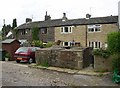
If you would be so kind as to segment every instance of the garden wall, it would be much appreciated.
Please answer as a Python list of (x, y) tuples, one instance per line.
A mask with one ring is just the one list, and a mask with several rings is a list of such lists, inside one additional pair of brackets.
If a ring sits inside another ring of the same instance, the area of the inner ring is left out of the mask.
[(111, 71), (112, 69), (112, 58), (111, 57), (105, 58), (103, 58), (99, 56), (95, 56), (94, 59), (94, 69), (97, 71)]
[[(76, 48), (71, 49), (57, 48), (46, 48), (44, 49), (37, 50), (35, 54), (36, 58), (36, 64), (40, 64), (44, 65), (42, 64), (46, 65), (49, 64), (49, 66), (53, 66), (67, 68), (75, 69), (79, 69), (79, 70), (83, 68), (84, 67), (85, 67), (89, 66), (90, 62), (89, 59), (90, 61), (90, 53), (89, 55), (88, 51), (92, 50), (88, 48), (81, 48), (77, 49), (79, 48), (74, 49)], [(85, 59), (86, 63), (83, 64), (84, 60)], [(85, 58), (84, 58), (82, 57), (87, 57)]]

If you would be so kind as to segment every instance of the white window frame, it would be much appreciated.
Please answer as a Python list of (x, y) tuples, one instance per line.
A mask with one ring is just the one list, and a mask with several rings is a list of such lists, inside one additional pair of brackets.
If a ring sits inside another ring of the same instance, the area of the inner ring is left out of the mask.
[[(87, 27), (88, 29), (88, 33), (101, 32), (102, 25), (98, 24), (94, 24), (96, 25), (88, 25)], [(99, 31), (96, 31), (96, 28), (99, 28)], [(90, 29), (93, 29), (93, 31), (90, 31)]]
[[(60, 27), (60, 30), (61, 34), (65, 34), (72, 33), (72, 31), (73, 27), (71, 26), (64, 26), (64, 27)], [(68, 32), (65, 32), (65, 27), (69, 27), (68, 28)]]
[(72, 42), (68, 42), (67, 41), (68, 45), (65, 45), (65, 42), (63, 42), (63, 46), (70, 46), (70, 43)]
[(103, 44), (99, 41), (96, 41), (92, 42), (94, 41), (89, 41), (89, 47), (92, 47), (96, 49), (99, 48), (103, 47), (101, 45)]

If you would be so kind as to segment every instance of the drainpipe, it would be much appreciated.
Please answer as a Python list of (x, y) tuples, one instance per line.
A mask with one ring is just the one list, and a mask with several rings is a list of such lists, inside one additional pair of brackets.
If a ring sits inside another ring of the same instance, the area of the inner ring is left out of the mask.
[(85, 25), (85, 45), (87, 48), (87, 25)]

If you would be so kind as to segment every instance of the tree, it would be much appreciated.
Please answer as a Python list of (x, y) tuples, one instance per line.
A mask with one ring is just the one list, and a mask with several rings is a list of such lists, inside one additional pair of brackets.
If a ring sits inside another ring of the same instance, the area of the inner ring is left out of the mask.
[(12, 28), (13, 30), (16, 26), (17, 28), (17, 22), (16, 17), (14, 20), (13, 18)]
[(32, 40), (39, 40), (39, 28), (37, 27), (33, 27), (32, 30)]
[(15, 19), (17, 18), (13, 19), (12, 28), (13, 37), (17, 38), (17, 36), (18, 30), (16, 29), (17, 25), (17, 20)]
[(2, 38), (5, 39), (7, 34), (8, 34), (8, 32), (12, 29), (11, 25), (6, 25), (4, 24), (2, 28)]

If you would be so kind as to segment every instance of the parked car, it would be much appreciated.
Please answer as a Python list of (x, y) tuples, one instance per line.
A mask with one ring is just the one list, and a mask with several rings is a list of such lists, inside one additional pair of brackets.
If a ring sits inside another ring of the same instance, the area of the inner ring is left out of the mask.
[(29, 63), (30, 64), (33, 62), (35, 62), (35, 52), (37, 49), (41, 49), (38, 47), (21, 47), (17, 49), (14, 56), (16, 60), (17, 63), (20, 63), (20, 61), (25, 61)]

